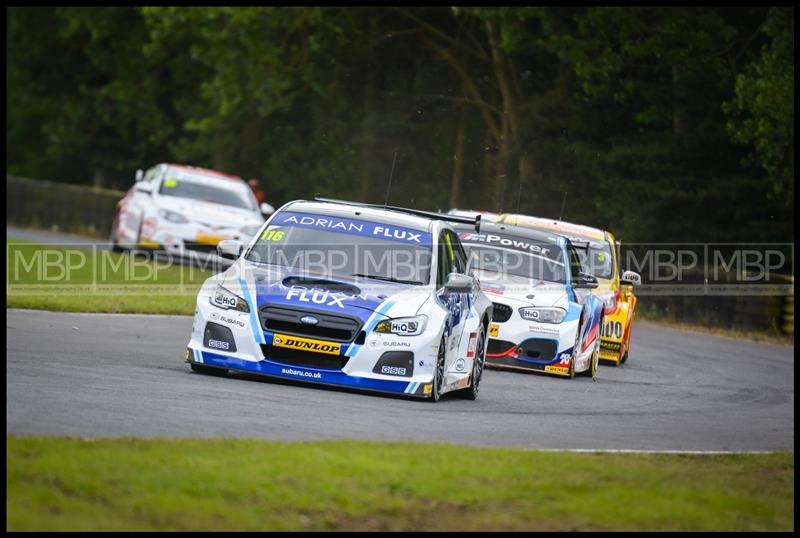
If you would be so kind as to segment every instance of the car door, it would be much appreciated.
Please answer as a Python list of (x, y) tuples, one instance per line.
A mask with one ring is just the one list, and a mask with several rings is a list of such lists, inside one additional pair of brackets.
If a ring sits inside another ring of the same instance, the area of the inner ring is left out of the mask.
[(445, 339), (447, 347), (446, 354), (448, 364), (456, 358), (465, 325), (465, 319), (469, 315), (470, 301), (470, 293), (447, 293), (444, 287), (450, 273), (454, 272), (465, 274), (466, 270), (466, 258), (457, 256), (458, 239), (452, 231), (444, 230), (440, 233), (438, 248), (437, 297), (440, 303), (448, 312), (445, 330)]

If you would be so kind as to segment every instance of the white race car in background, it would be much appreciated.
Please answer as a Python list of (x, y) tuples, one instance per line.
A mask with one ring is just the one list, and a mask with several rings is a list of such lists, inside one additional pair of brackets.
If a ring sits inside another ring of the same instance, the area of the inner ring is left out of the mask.
[(198, 295), (192, 332), (185, 359), (197, 373), (224, 374), (230, 370), (373, 391), (388, 392), (437, 401), (442, 394), (455, 391), (471, 400), (477, 397), (483, 370), (486, 335), (491, 317), (491, 301), (481, 291), (477, 280), (467, 273), (466, 255), (449, 221), (468, 220), (412, 210), (320, 199), (290, 202), (277, 211), (243, 254), (240, 242), (226, 241), (219, 244), (220, 253), (238, 259), (225, 271), (206, 280)]
[(112, 249), (117, 250), (125, 248), (162, 250), (174, 255), (185, 256), (191, 254), (216, 257), (216, 246), (221, 240), (232, 239), (248, 243), (265, 221), (264, 214), (274, 210), (268, 203), (259, 206), (251, 189), (242, 178), (203, 168), (172, 164), (159, 164), (144, 172), (138, 170), (136, 183), (118, 203), (111, 231)]
[(492, 298), (494, 306), (486, 358), (487, 367), (534, 371), (573, 378), (576, 374), (596, 377), (600, 346), (599, 333), (603, 318), (603, 303), (589, 291), (597, 286), (597, 278), (582, 272), (576, 248), (568, 239), (556, 234), (496, 223), (484, 223), (479, 233), (462, 225), (456, 226), (460, 238), (470, 257), (470, 266), (480, 280), (482, 290)]

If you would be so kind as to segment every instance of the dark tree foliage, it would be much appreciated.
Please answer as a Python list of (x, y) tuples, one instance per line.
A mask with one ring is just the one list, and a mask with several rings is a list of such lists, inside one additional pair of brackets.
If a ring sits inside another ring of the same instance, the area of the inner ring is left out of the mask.
[(12, 174), (127, 189), (136, 170), (164, 161), (191, 163), (260, 179), (273, 205), (318, 194), (382, 203), (395, 152), (397, 156), (389, 202), (433, 210), (456, 207), (537, 214), (608, 228), (627, 241), (789, 241), (793, 233), (793, 8), (603, 7), (429, 8), (294, 8), (290, 7), (96, 8), (39, 7), (7, 9), (7, 171)]

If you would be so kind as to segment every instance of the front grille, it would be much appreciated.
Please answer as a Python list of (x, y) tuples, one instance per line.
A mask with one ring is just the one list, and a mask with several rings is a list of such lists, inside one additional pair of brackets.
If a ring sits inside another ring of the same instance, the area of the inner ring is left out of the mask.
[[(261, 308), (260, 313), (262, 327), (266, 330), (297, 336), (309, 337), (341, 342), (350, 342), (354, 340), (361, 327), (361, 321), (354, 317), (298, 309), (280, 306), (266, 306)], [(311, 314), (320, 321), (314, 325), (301, 323), (300, 318)]]
[(534, 359), (542, 361), (550, 361), (555, 358), (557, 350), (557, 343), (555, 340), (534, 338), (524, 341), (520, 346), (522, 350), (518, 357)]
[(264, 357), (270, 360), (284, 364), (296, 366), (302, 366), (322, 369), (339, 370), (343, 368), (349, 358), (345, 356), (337, 356), (290, 349), (263, 344), (261, 344), (261, 349)]
[(493, 313), (492, 320), (493, 322), (502, 323), (508, 320), (511, 316), (513, 311), (512, 308), (504, 304), (498, 303), (493, 303)]

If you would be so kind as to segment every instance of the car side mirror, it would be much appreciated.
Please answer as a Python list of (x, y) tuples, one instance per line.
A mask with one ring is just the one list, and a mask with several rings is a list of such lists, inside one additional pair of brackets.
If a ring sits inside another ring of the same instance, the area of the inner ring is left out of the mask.
[(135, 180), (137, 183), (141, 181), (142, 180), (144, 176), (144, 172), (142, 169), (138, 169), (136, 172), (135, 176)]
[(641, 278), (639, 274), (633, 271), (625, 271), (622, 276), (620, 280), (621, 284), (626, 285), (637, 286), (641, 284)]
[(261, 212), (264, 216), (271, 215), (275, 210), (273, 206), (265, 202), (262, 202), (259, 207)]
[(592, 275), (585, 273), (580, 273), (578, 277), (575, 280), (573, 287), (577, 289), (594, 289), (599, 286), (597, 278)]
[(235, 260), (242, 254), (243, 246), (241, 242), (234, 240), (221, 240), (217, 246), (217, 252), (219, 256), (226, 259)]
[(147, 182), (141, 181), (135, 184), (136, 191), (141, 192), (148, 194), (152, 194), (153, 186), (151, 182)]
[(473, 279), (468, 275), (457, 273), (449, 273), (445, 288), (446, 292), (451, 293), (461, 293), (471, 291), (473, 284)]

